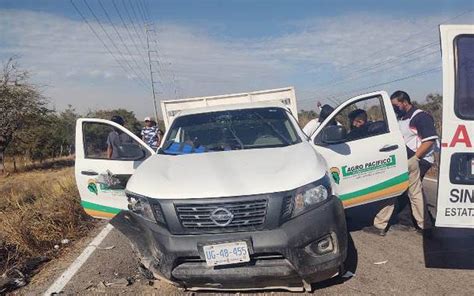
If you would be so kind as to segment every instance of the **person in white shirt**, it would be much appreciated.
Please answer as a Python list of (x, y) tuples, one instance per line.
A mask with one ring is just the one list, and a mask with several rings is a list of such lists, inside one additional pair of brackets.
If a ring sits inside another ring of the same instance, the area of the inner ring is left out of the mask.
[(319, 109), (319, 117), (315, 119), (310, 120), (303, 128), (303, 132), (309, 137), (314, 133), (319, 126), (334, 110), (334, 108), (327, 104), (323, 105), (318, 101), (317, 106), (318, 111)]

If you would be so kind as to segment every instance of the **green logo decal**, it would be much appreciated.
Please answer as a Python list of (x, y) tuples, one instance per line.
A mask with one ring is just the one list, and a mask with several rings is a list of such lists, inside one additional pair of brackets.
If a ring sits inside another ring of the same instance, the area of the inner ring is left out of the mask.
[(364, 164), (360, 164), (351, 166), (343, 166), (342, 169), (342, 173), (343, 177), (350, 177), (366, 173), (391, 167), (396, 165), (396, 159), (395, 155), (392, 155), (387, 158), (380, 160), (368, 162)]
[(94, 195), (98, 195), (98, 189), (96, 184), (94, 180), (93, 180), (89, 181), (89, 182), (87, 187), (90, 192), (96, 194)]
[(336, 167), (332, 167), (330, 170), (331, 175), (336, 183), (337, 184), (341, 183), (340, 182), (340, 170)]

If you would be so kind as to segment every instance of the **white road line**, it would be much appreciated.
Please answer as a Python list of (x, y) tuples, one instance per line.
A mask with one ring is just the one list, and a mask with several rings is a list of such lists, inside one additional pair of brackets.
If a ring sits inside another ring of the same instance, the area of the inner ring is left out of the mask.
[(58, 293), (62, 291), (62, 290), (80, 268), (87, 260), (100, 244), (103, 240), (110, 232), (114, 228), (111, 224), (107, 224), (104, 228), (92, 241), (83, 251), (76, 259), (63, 273), (60, 277), (55, 280), (55, 281), (43, 295), (45, 296), (49, 296), (54, 293)]
[(426, 177), (423, 179), (428, 181), (437, 183), (438, 181), (439, 180), (432, 178)]

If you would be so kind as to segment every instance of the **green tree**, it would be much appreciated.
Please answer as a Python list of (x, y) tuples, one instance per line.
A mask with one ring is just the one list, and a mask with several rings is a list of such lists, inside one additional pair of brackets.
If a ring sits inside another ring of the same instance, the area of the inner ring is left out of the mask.
[(135, 134), (139, 136), (141, 131), (142, 125), (137, 119), (134, 112), (123, 109), (119, 108), (121, 109), (89, 111), (86, 117), (91, 118), (98, 118), (110, 120), (114, 115), (118, 115), (123, 118), (125, 122), (124, 126), (129, 130)]
[(426, 99), (426, 103), (422, 104), (421, 107), (424, 110), (428, 112), (432, 115), (435, 122), (435, 126), (439, 135), (441, 135), (442, 119), (442, 103), (443, 99), (442, 95), (436, 93), (434, 94), (432, 93), (427, 95)]
[(318, 117), (318, 114), (313, 110), (306, 110), (302, 109), (298, 114), (299, 123), (301, 127), (304, 127), (309, 121)]
[[(1, 141), (0, 150), (0, 154), (8, 154), (9, 148), (12, 142), (16, 140), (20, 142), (28, 140), (24, 138), (18, 138), (23, 131), (34, 125), (38, 125), (37, 118), (49, 114), (50, 110), (46, 106), (46, 100), (37, 89), (37, 88), (28, 81), (29, 77), (28, 72), (20, 68), (15, 58), (11, 58), (5, 63), (4, 63), (0, 79), (0, 135)], [(14, 153), (16, 149), (12, 149)]]
[(60, 152), (60, 156), (65, 154), (67, 155), (74, 152), (75, 136), (75, 127), (76, 121), (80, 116), (72, 106), (73, 105), (68, 105), (68, 108), (61, 112), (58, 117), (59, 121), (57, 125), (57, 129), (62, 139), (61, 143)]

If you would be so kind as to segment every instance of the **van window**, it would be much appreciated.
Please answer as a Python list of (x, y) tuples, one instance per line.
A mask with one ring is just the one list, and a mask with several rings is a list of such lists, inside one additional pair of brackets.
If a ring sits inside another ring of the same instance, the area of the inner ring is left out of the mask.
[[(387, 119), (386, 119), (384, 106), (382, 97), (378, 96), (366, 98), (357, 101), (347, 106), (336, 114), (330, 122), (326, 124), (325, 129), (328, 125), (335, 124), (343, 126), (348, 132), (347, 142), (371, 137), (389, 132)], [(319, 142), (320, 138), (316, 141)]]
[(86, 122), (83, 125), (83, 137), (85, 158), (94, 159), (109, 159), (107, 152), (109, 146), (112, 149), (110, 159), (117, 160), (140, 160), (146, 158), (149, 153), (142, 148), (139, 143), (132, 139), (131, 137), (110, 125), (104, 123)]
[(455, 63), (456, 67), (455, 72), (455, 93), (454, 108), (457, 116), (462, 119), (473, 120), (474, 118), (474, 36), (470, 35), (459, 35), (454, 41), (456, 62)]

